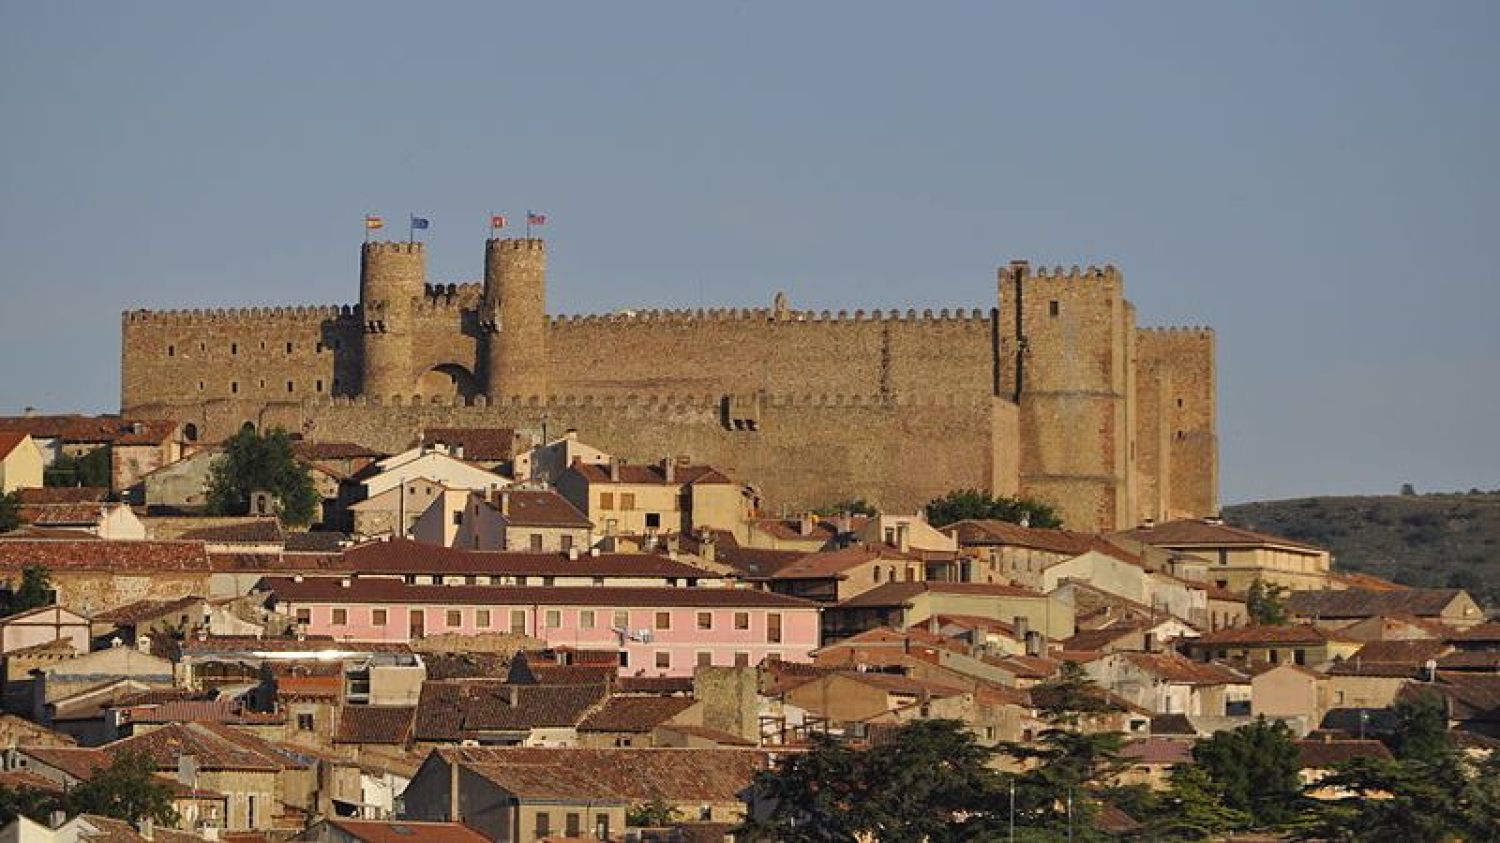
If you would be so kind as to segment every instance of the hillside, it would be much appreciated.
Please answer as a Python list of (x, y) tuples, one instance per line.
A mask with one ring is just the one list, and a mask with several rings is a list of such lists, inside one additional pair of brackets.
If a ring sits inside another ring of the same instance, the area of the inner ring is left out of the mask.
[(1365, 572), (1410, 585), (1464, 587), (1490, 608), (1500, 608), (1500, 491), (1447, 494), (1307, 498), (1250, 503), (1227, 507), (1222, 511), (1226, 522), (1324, 546), (1333, 552), (1336, 569)]

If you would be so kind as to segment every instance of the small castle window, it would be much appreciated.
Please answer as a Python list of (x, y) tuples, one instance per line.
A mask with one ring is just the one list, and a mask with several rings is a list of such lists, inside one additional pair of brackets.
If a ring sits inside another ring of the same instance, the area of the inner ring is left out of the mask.
[(200, 341), (200, 352), (202, 351), (206, 351), (206, 342), (204, 342)]
[(286, 391), (289, 393), (294, 392), (294, 381), (288, 380), (286, 383)]
[(319, 379), (315, 381), (315, 392), (322, 393), (324, 389), (324, 384), (323, 380)]
[(1051, 300), (1049, 303), (1049, 315), (1052, 317), (1057, 317), (1060, 313), (1060, 304), (1058, 300)]
[(198, 381), (198, 390), (201, 392), (205, 390), (206, 386), (204, 381)]
[(238, 343), (231, 343), (231, 355), (237, 355), (238, 351)]
[(289, 342), (285, 345), (286, 349), (286, 353), (289, 354), (293, 353), (293, 343)]
[(259, 388), (264, 389), (266, 386), (266, 381), (262, 377), (258, 383)]
[(239, 385), (237, 381), (231, 381), (230, 385), (230, 389), (231, 393), (237, 394), (239, 390)]
[(170, 344), (167, 348), (167, 356), (171, 357), (175, 357), (175, 346)]
[(266, 344), (264, 340), (261, 340), (259, 343), (260, 350), (264, 351), (266, 347)]
[(325, 350), (325, 346), (321, 341), (316, 344), (316, 352), (321, 353)]
[(1176, 398), (1176, 404), (1178, 408), (1182, 408), (1184, 405), (1184, 399), (1180, 398)]

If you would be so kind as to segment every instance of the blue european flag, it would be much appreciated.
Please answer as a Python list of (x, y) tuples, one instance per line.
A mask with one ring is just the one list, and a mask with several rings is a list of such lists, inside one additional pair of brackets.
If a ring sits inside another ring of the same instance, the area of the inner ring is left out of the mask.
[(424, 230), (430, 228), (430, 223), (428, 219), (415, 216), (411, 216), (410, 227), (413, 230)]

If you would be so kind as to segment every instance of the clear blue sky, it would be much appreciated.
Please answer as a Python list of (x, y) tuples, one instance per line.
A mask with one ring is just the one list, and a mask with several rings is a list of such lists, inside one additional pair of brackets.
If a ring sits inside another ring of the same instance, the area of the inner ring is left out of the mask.
[(796, 305), (822, 308), (991, 306), (996, 266), (1015, 256), (1046, 263), (1116, 262), (1145, 323), (1211, 323), (1219, 332), (1223, 496), (1228, 501), (1322, 493), (1500, 487), (1500, 152), (1500, 3), (770, 3), (408, 3), (3, 3), (0, 19), (0, 412), (116, 410), (120, 311), (126, 308), (353, 302), (362, 213), (428, 214), (434, 280), (477, 279), (488, 212), (547, 211), (552, 245), (551, 308), (556, 312), (600, 311), (628, 305), (766, 304), (782, 288)]

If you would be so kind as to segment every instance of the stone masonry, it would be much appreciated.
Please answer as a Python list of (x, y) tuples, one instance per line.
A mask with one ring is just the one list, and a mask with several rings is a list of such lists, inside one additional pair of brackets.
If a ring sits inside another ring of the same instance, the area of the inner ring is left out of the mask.
[(757, 488), (772, 508), (801, 509), (859, 495), (892, 510), (908, 511), (955, 487), (1038, 496), (1059, 506), (1069, 527), (1100, 530), (1131, 526), (1141, 519), (1215, 514), (1218, 506), (1214, 333), (1208, 329), (1141, 329), (1115, 267), (1048, 270), (1015, 261), (1000, 269), (994, 306), (980, 310), (819, 312), (792, 309), (780, 293), (771, 308), (624, 312), (589, 316), (549, 316), (545, 309), (546, 248), (541, 239), (489, 240), (482, 284), (427, 284), (424, 244), (375, 242), (362, 247), (360, 305), (196, 311), (128, 311), (122, 317), (122, 412), (180, 420), (188, 437), (217, 440), (245, 425), (284, 427), (314, 440), (351, 441), (390, 451), (408, 446), (424, 426), (507, 426), (554, 436), (571, 427), (609, 452), (643, 462), (671, 455), (714, 464)]

